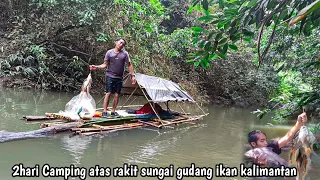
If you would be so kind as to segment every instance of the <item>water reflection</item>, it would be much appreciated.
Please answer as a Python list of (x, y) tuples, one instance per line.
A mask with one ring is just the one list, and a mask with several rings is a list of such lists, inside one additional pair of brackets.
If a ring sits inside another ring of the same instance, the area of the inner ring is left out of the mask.
[(83, 156), (85, 152), (85, 151), (89, 146), (92, 140), (92, 137), (88, 136), (83, 136), (85, 137), (79, 136), (75, 136), (71, 137), (67, 136), (62, 136), (61, 141), (62, 145), (62, 149), (64, 149), (70, 152), (70, 154), (73, 158), (74, 163), (73, 164), (77, 165), (81, 164), (81, 159)]
[[(109, 133), (102, 136), (79, 136), (69, 137), (70, 132), (64, 133), (42, 138), (16, 141), (1, 144), (0, 153), (5, 155), (1, 158), (0, 165), (0, 173), (2, 179), (12, 179), (11, 174), (11, 166), (18, 163), (23, 163), (32, 166), (36, 164), (40, 164), (48, 163), (53, 166), (70, 166), (70, 164), (89, 168), (98, 165), (105, 167), (112, 167), (121, 166), (125, 163), (138, 164), (139, 166), (159, 166), (166, 167), (172, 163), (176, 167), (183, 167), (190, 166), (191, 162), (202, 167), (215, 167), (216, 164), (222, 163), (227, 166), (232, 167), (238, 167), (242, 163), (243, 151), (243, 147), (246, 142), (247, 131), (252, 128), (251, 124), (257, 125), (255, 115), (250, 114), (251, 110), (226, 107), (208, 106), (206, 110), (210, 113), (207, 117), (195, 124), (186, 124), (177, 126), (175, 129), (167, 129), (143, 128)], [(64, 109), (66, 103), (77, 94), (69, 93), (47, 92), (38, 91), (16, 90), (11, 89), (0, 92), (0, 101), (3, 102), (0, 106), (0, 130), (11, 131), (26, 131), (39, 129), (39, 123), (33, 122), (27, 123), (19, 119), (25, 115), (42, 115), (47, 112), (57, 112)], [(310, 171), (311, 179), (319, 179), (320, 156), (312, 157), (312, 164), (315, 169)], [(285, 132), (287, 127), (284, 127), (285, 130), (278, 130), (274, 128), (266, 128), (265, 130), (269, 138), (280, 136)], [(196, 105), (186, 103), (181, 105), (185, 111), (195, 114), (203, 113), (198, 109)], [(182, 111), (178, 105), (171, 103), (170, 109)], [(145, 104), (145, 99), (139, 99), (133, 104)], [(101, 95), (95, 95), (95, 101), (101, 100)], [(119, 104), (121, 105), (127, 98), (121, 97)], [(221, 179), (245, 179), (240, 177), (232, 178), (218, 178)], [(36, 179), (43, 180), (47, 178), (40, 177)], [(143, 180), (147, 178), (138, 177), (137, 179)], [(161, 104), (164, 109), (166, 109), (165, 105)], [(101, 102), (98, 108), (102, 106)]]
[(201, 129), (207, 125), (203, 124), (198, 124), (196, 125), (192, 125), (190, 126), (173, 129), (161, 130), (155, 131), (159, 133), (156, 137), (150, 140), (144, 144), (138, 147), (139, 148), (137, 151), (129, 153), (129, 154), (124, 156), (124, 162), (135, 163), (145, 164), (147, 165), (156, 166), (159, 164), (151, 162), (159, 162), (159, 160), (158, 156), (160, 155), (164, 155), (164, 154), (168, 149), (173, 148), (179, 146), (180, 139), (187, 133), (195, 133), (196, 131)]

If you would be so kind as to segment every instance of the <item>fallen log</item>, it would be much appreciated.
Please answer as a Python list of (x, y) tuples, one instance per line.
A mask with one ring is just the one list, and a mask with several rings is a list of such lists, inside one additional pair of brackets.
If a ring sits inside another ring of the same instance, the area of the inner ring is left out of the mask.
[(0, 131), (0, 142), (4, 142), (16, 140), (26, 139), (31, 138), (35, 138), (44, 137), (48, 135), (58, 133), (56, 132), (61, 132), (70, 130), (72, 128), (81, 126), (84, 123), (80, 122), (69, 122), (71, 123), (66, 123), (57, 125), (55, 126), (47, 127), (40, 129), (32, 131), (24, 132), (14, 132)]

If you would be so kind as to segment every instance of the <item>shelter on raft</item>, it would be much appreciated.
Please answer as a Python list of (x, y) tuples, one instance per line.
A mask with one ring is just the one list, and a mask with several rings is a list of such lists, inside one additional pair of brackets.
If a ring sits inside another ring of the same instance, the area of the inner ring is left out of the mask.
[[(186, 91), (176, 83), (162, 78), (147, 75), (139, 73), (135, 74), (137, 82), (132, 85), (131, 78), (128, 74), (124, 77), (123, 84), (121, 91), (121, 95), (129, 95), (123, 104), (115, 109), (121, 117), (117, 117), (109, 115), (107, 118), (101, 117), (94, 117), (89, 120), (82, 120), (83, 123), (71, 129), (74, 134), (85, 135), (101, 134), (113, 131), (123, 130), (142, 127), (146, 127), (146, 126), (159, 128), (166, 127), (170, 127), (182, 123), (191, 123), (191, 121), (196, 121), (201, 119), (205, 116), (208, 115)], [(203, 113), (199, 115), (191, 115), (185, 111), (180, 104), (181, 102), (186, 103), (191, 103), (196, 104), (201, 111)], [(70, 122), (71, 120), (62, 116), (57, 113), (46, 113), (46, 117), (49, 118), (58, 119)], [(176, 102), (182, 111), (183, 112), (172, 111), (169, 106), (169, 102)], [(141, 105), (131, 105), (139, 96), (145, 97), (146, 103)], [(59, 123), (55, 123), (50, 119), (53, 122), (43, 123), (40, 127), (47, 127), (59, 125)], [(164, 103), (166, 106), (166, 111), (159, 107), (158, 103)], [(145, 108), (152, 110), (152, 112), (145, 114)], [(30, 116), (24, 118), (27, 120), (36, 120)], [(133, 108), (136, 107), (142, 107), (139, 109), (129, 109), (123, 110), (123, 108)], [(104, 108), (100, 108), (95, 110), (100, 113)], [(39, 119), (41, 117), (35, 116)]]

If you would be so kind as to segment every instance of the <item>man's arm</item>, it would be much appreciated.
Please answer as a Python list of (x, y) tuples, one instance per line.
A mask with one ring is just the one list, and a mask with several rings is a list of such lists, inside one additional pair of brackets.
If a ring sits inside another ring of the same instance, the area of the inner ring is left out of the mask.
[(136, 83), (136, 79), (134, 73), (133, 66), (131, 62), (128, 62), (128, 67), (129, 73), (131, 76), (132, 84), (135, 84)]
[(108, 61), (104, 61), (104, 63), (100, 65), (90, 65), (90, 70), (103, 69), (108, 67)]
[(296, 124), (287, 132), (287, 134), (278, 141), (279, 147), (280, 148), (284, 147), (285, 145), (293, 139), (293, 137), (295, 134), (307, 120), (307, 117), (305, 112), (304, 112), (298, 116)]

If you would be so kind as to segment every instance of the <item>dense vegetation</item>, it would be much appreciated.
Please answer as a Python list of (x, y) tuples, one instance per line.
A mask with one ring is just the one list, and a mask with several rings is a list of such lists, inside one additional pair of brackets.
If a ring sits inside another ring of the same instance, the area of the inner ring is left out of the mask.
[[(0, 78), (7, 81), (3, 84), (10, 87), (16, 86), (69, 91), (78, 91), (84, 79), (89, 73), (88, 64), (101, 64), (106, 50), (114, 47), (114, 38), (123, 37), (128, 42), (126, 48), (134, 64), (136, 72), (163, 77), (178, 82), (188, 90), (196, 99), (221, 104), (264, 107), (259, 116), (274, 109), (277, 110), (275, 120), (280, 122), (294, 114), (299, 113), (304, 108), (313, 115), (320, 115), (319, 68), (319, 20), (320, 14), (319, 1), (307, 0), (284, 0), (279, 2), (275, 0), (219, 0), (215, 1), (199, 0), (146, 0), (142, 1), (120, 0), (26, 0), (22, 2), (15, 0), (5, 0), (0, 5)], [(97, 92), (103, 92), (104, 82), (104, 71), (93, 72), (94, 88)], [(301, 19), (296, 16), (306, 6), (305, 13)]]

